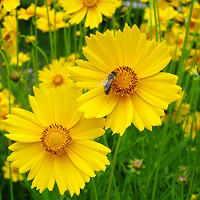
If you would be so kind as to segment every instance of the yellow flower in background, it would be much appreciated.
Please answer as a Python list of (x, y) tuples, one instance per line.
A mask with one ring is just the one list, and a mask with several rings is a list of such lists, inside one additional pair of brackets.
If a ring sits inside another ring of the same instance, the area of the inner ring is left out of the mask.
[[(8, 53), (10, 57), (15, 56), (16, 56), (17, 50), (17, 25), (16, 16), (5, 16), (4, 19), (3, 23), (2, 34), (6, 47)], [(1, 48), (4, 49), (4, 45), (1, 45)]]
[(178, 8), (179, 6), (179, 4), (180, 0), (159, 0), (159, 7), (163, 9), (165, 9), (166, 7), (170, 7), (169, 6)]
[(13, 10), (20, 5), (20, 0), (1, 0), (0, 3), (0, 10), (2, 7), (2, 5), (4, 9), (9, 12), (12, 10)]
[[(18, 57), (18, 66), (22, 66), (24, 62), (26, 62), (30, 60), (30, 58), (28, 54), (24, 54), (23, 52), (19, 52)], [(17, 56), (15, 56), (11, 58), (11, 64), (17, 65)]]
[(196, 200), (198, 196), (197, 194), (192, 194), (191, 198), (189, 199), (192, 200)]
[[(65, 23), (64, 18), (64, 13), (62, 11), (58, 12), (57, 11), (55, 16), (55, 11), (53, 10), (52, 9), (49, 13), (50, 27), (52, 32), (53, 31), (54, 31), (67, 26), (67, 23)], [(47, 16), (43, 16), (45, 17), (39, 17), (41, 18), (37, 19), (37, 28), (43, 32), (48, 32), (49, 30), (49, 24)], [(54, 19), (55, 18), (57, 19)]]
[(67, 62), (65, 62), (65, 58), (61, 58), (58, 60), (54, 60), (51, 62), (53, 63), (49, 65), (50, 70), (46, 67), (41, 71), (40, 69), (39, 74), (39, 81), (41, 82), (40, 85), (42, 85), (48, 88), (55, 88), (59, 86), (66, 87), (69, 83), (71, 80), (68, 78), (69, 74), (68, 70), (69, 71), (67, 67), (73, 66), (71, 63)]
[[(9, 114), (9, 91), (6, 89), (4, 89), (4, 90), (0, 92), (0, 130), (4, 130), (4, 125), (3, 120), (7, 119), (6, 118), (6, 115)], [(10, 98), (10, 104), (12, 105), (14, 102), (15, 98), (11, 93)]]
[[(160, 20), (161, 31), (165, 31), (167, 29), (167, 25), (169, 21), (170, 20), (174, 18), (177, 14), (177, 11), (172, 7), (169, 6), (162, 9), (159, 8), (159, 22)], [(150, 8), (148, 7), (145, 9), (144, 20), (149, 20), (150, 18)], [(152, 15), (152, 26), (155, 27), (155, 19), (153, 7), (151, 11)], [(158, 22), (158, 17), (157, 19), (157, 24)], [(150, 27), (150, 24), (149, 25)]]
[(145, 127), (151, 131), (153, 126), (161, 125), (160, 116), (164, 116), (164, 109), (167, 109), (168, 104), (180, 98), (177, 92), (182, 89), (176, 85), (178, 77), (168, 73), (160, 72), (170, 61), (171, 58), (165, 42), (158, 44), (155, 41), (147, 42), (145, 34), (142, 34), (135, 24), (131, 29), (126, 23), (123, 33), (119, 30), (115, 32), (115, 37), (108, 29), (104, 35), (96, 31), (96, 35), (91, 34), (91, 38), (86, 37), (87, 47), (83, 49), (83, 54), (89, 61), (77, 60), (78, 67), (71, 68), (70, 77), (77, 82), (77, 86), (91, 90), (83, 95), (77, 100), (83, 104), (79, 107), (86, 118), (91, 118), (95, 117), (100, 118), (107, 115), (106, 124), (106, 129), (110, 127), (114, 133), (118, 133), (123, 134), (127, 127), (131, 125), (131, 121), (141, 132)]
[[(23, 181), (23, 177), (22, 176), (19, 172), (17, 168), (13, 167), (11, 167), (12, 181), (14, 182)], [(4, 172), (4, 178), (6, 179), (10, 179), (10, 169), (9, 162), (5, 161), (4, 163), (4, 167), (3, 165), (2, 169)]]
[(0, 15), (0, 19), (1, 21), (6, 14), (7, 14), (7, 10), (6, 10), (3, 8), (1, 8)]
[(25, 38), (25, 42), (28, 44), (36, 42), (36, 40), (35, 36), (31, 35), (32, 36), (27, 36), (27, 38)]
[(74, 1), (68, 0), (60, 0), (60, 4), (61, 4), (64, 10), (68, 14), (70, 14), (70, 18), (71, 18), (69, 22), (73, 24), (77, 24), (81, 22), (86, 15), (85, 26), (86, 27), (90, 27), (91, 29), (97, 27), (102, 21), (102, 15), (104, 15), (107, 17), (109, 17), (113, 15), (117, 7), (118, 5), (119, 7), (118, 0), (72, 0)]
[(81, 55), (73, 53), (67, 57), (67, 62), (71, 63), (74, 67), (75, 64), (75, 60), (81, 57), (79, 56)]
[(196, 136), (196, 132), (199, 131), (200, 127), (200, 112), (196, 112), (194, 113), (191, 115), (190, 115), (186, 118), (185, 119), (182, 125), (182, 128), (184, 132), (185, 130), (185, 134), (184, 136), (186, 137), (191, 135), (192, 133), (192, 138), (193, 140)]
[(200, 51), (198, 48), (197, 51), (194, 49), (192, 49), (190, 53), (190, 58), (188, 60), (187, 67), (186, 65), (186, 70), (193, 70), (193, 72), (196, 67), (196, 64), (198, 64), (200, 60)]
[(167, 30), (166, 35), (166, 39), (168, 47), (171, 48), (172, 59), (178, 61), (180, 57), (182, 54), (182, 50), (185, 38), (186, 30), (187, 29), (183, 26), (181, 27), (177, 24), (176, 24)]
[(28, 180), (33, 179), (32, 188), (36, 187), (41, 192), (46, 188), (52, 191), (56, 181), (61, 195), (68, 189), (72, 197), (75, 192), (78, 196), (81, 189), (85, 187), (85, 182), (89, 182), (90, 177), (95, 177), (94, 171), (106, 170), (105, 165), (109, 165), (109, 161), (106, 156), (111, 151), (108, 148), (92, 140), (104, 134), (104, 119), (84, 119), (82, 113), (78, 111), (79, 107), (76, 99), (82, 94), (82, 90), (77, 89), (74, 84), (68, 84), (66, 88), (60, 88), (48, 90), (43, 87), (39, 89), (34, 87), (34, 91), (35, 97), (30, 96), (29, 100), (33, 111), (33, 113), (22, 109), (16, 108), (12, 108), (12, 114), (7, 115), (7, 120), (4, 121), (6, 129), (10, 134), (6, 134), (7, 137), (17, 142), (12, 145), (8, 148), (14, 152), (8, 157), (8, 161), (12, 161), (11, 167), (19, 168), (19, 173), (25, 173), (29, 171)]
[(33, 2), (28, 8), (24, 9), (25, 8), (20, 8), (20, 10), (18, 12), (18, 19), (22, 19), (27, 20), (34, 16), (35, 12), (35, 5)]

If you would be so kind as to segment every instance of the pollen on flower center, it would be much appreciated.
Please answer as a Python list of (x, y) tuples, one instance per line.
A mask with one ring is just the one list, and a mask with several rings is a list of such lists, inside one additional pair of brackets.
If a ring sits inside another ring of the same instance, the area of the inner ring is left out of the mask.
[(60, 75), (58, 74), (54, 76), (53, 79), (53, 83), (57, 86), (61, 85), (63, 82), (63, 77)]
[(114, 71), (116, 74), (115, 78), (112, 83), (112, 90), (118, 94), (120, 94), (122, 96), (126, 95), (130, 95), (134, 93), (138, 85), (139, 81), (137, 77), (137, 75), (131, 68), (123, 66), (123, 67), (116, 68)]
[(46, 127), (42, 134), (41, 140), (42, 146), (47, 152), (55, 156), (56, 155), (60, 155), (64, 153), (69, 145), (72, 143), (72, 139), (69, 134), (69, 130), (68, 130), (64, 127), (62, 125), (56, 124), (51, 124), (50, 126)]
[(98, 2), (98, 0), (83, 0), (83, 4), (88, 7), (90, 7), (95, 6)]

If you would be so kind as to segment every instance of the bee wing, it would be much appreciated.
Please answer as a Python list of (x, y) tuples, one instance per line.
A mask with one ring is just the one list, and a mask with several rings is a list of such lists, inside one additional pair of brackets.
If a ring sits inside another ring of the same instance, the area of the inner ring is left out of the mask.
[(101, 80), (97, 83), (97, 87), (104, 85), (104, 83), (108, 80), (108, 76), (105, 77), (105, 78)]

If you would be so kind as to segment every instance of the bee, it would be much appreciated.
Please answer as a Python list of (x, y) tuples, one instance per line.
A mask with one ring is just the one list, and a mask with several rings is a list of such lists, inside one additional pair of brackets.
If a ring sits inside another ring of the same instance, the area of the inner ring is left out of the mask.
[(117, 76), (116, 72), (112, 71), (111, 73), (98, 83), (98, 85), (104, 85), (104, 92), (107, 96), (110, 92), (110, 88), (111, 90), (112, 83), (115, 78), (116, 74)]

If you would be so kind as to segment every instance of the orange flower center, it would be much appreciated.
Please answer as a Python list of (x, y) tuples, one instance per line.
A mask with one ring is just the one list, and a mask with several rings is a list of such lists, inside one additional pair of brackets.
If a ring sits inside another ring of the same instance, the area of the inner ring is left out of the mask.
[(88, 7), (92, 7), (97, 5), (95, 4), (97, 4), (99, 0), (83, 0), (83, 4)]
[(48, 153), (54, 156), (56, 155), (60, 155), (66, 152), (66, 150), (71, 143), (72, 143), (72, 139), (69, 134), (69, 130), (68, 130), (64, 127), (62, 125), (56, 124), (49, 125), (51, 126), (46, 127), (42, 134), (41, 140), (42, 146)]
[(18, 173), (18, 169), (14, 167), (12, 167), (12, 172), (14, 173)]
[(53, 79), (53, 83), (57, 86), (61, 85), (63, 82), (63, 77), (60, 75), (58, 74), (54, 76)]
[(116, 68), (114, 71), (116, 74), (116, 75), (112, 83), (112, 85), (111, 87), (114, 92), (121, 95), (121, 96), (130, 95), (134, 93), (138, 85), (139, 81), (137, 77), (137, 75), (131, 68), (123, 66), (123, 67)]

